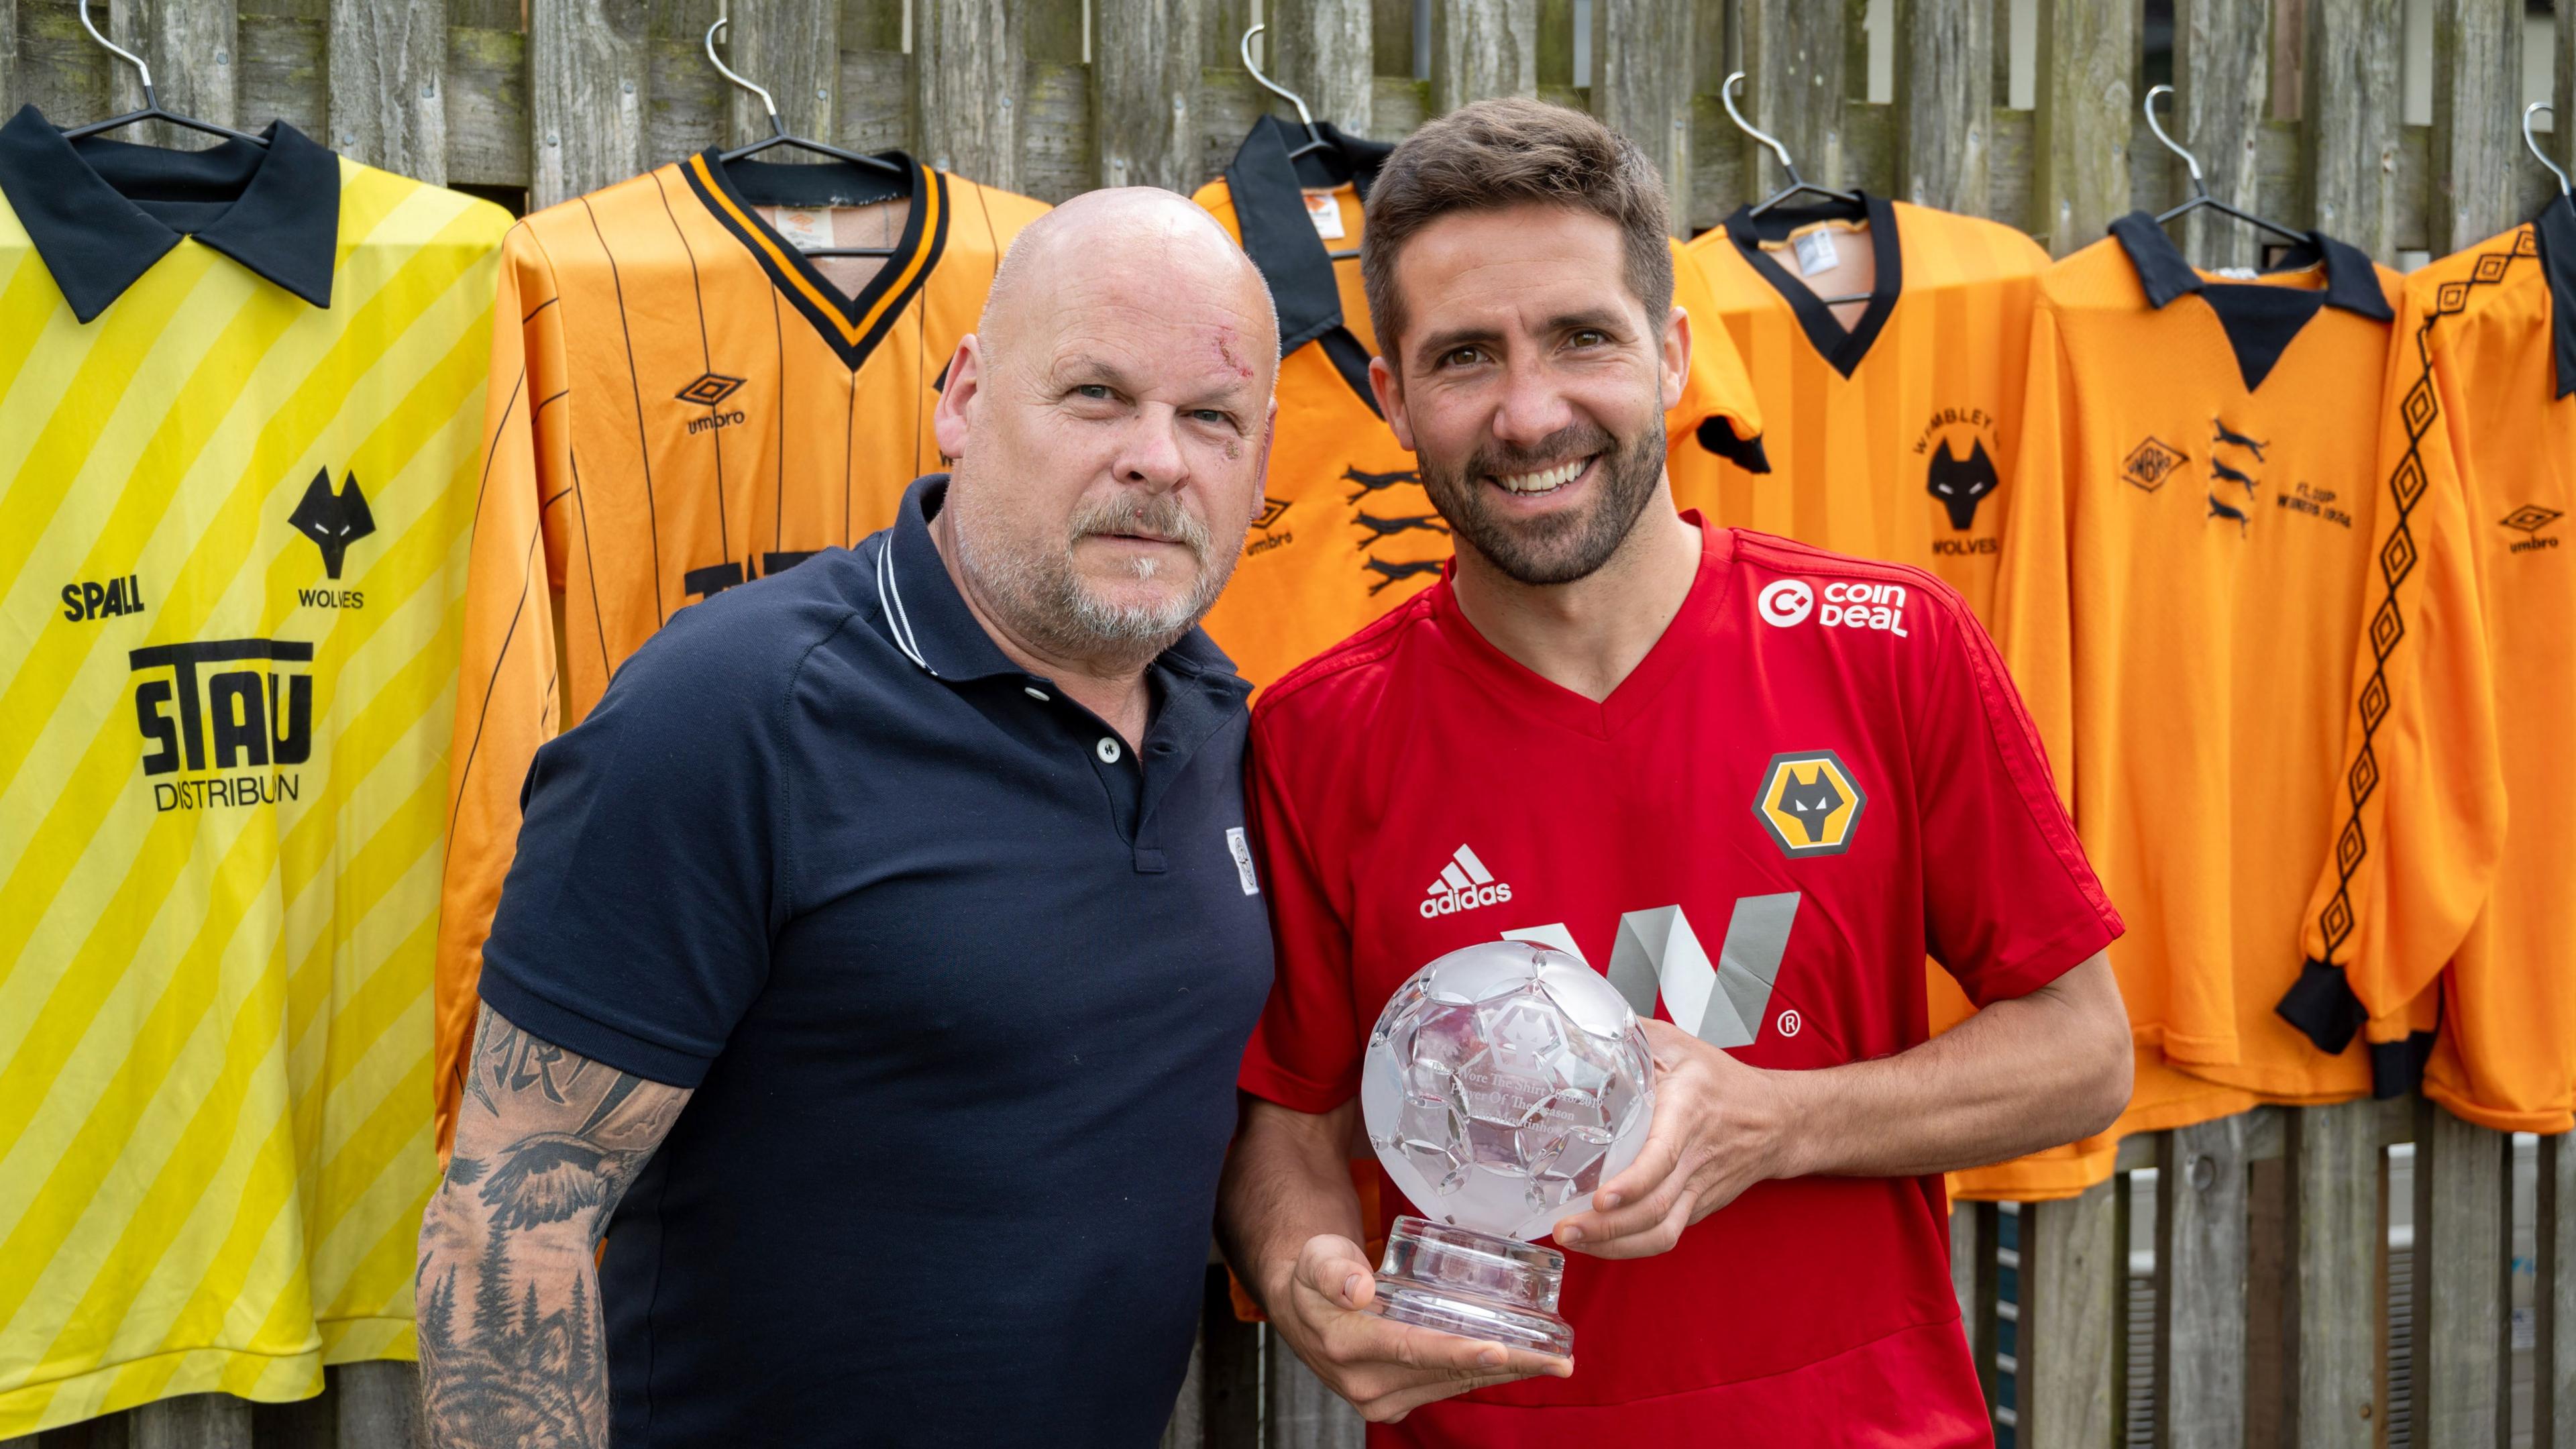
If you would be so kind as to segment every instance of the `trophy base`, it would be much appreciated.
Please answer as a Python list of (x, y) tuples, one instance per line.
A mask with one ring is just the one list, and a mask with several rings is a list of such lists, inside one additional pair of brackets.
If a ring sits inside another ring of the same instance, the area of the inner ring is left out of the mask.
[(1571, 1356), (1572, 1327), (1555, 1312), (1565, 1260), (1561, 1252), (1530, 1243), (1405, 1215), (1394, 1221), (1375, 1285), (1382, 1315), (1391, 1320), (1556, 1356)]

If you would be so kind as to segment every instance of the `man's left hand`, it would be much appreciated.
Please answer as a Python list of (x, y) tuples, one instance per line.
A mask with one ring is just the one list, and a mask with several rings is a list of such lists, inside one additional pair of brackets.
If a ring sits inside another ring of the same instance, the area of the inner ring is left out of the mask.
[(1604, 1259), (1640, 1258), (1671, 1250), (1687, 1227), (1730, 1202), (1756, 1182), (1798, 1172), (1790, 1158), (1790, 1096), (1781, 1074), (1754, 1068), (1660, 1020), (1640, 1020), (1653, 1055), (1655, 1102), (1648, 1136), (1636, 1160), (1595, 1193), (1593, 1209), (1560, 1222), (1554, 1234), (1558, 1245)]

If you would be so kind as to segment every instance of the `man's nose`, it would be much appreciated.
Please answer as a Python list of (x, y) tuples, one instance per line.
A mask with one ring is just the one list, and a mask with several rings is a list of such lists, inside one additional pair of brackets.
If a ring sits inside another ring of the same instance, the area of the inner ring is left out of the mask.
[(1123, 435), (1111, 469), (1120, 482), (1162, 491), (1178, 487), (1189, 474), (1179, 436), (1178, 411), (1164, 404), (1150, 404), (1140, 409)]
[(1550, 368), (1530, 363), (1517, 363), (1506, 372), (1504, 390), (1492, 424), (1496, 440), (1520, 446), (1532, 446), (1569, 426), (1574, 420), (1574, 411)]

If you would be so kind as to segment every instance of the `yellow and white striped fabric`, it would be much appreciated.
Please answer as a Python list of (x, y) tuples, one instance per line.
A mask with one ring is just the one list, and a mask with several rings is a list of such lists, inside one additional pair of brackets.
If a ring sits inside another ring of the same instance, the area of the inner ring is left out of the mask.
[(0, 1440), (177, 1394), (215, 1390), (274, 1402), (318, 1393), (324, 1363), (414, 1355), (411, 1279), (420, 1211), (437, 1178), (430, 1106), (431, 994), (450, 736), (499, 244), (509, 219), (492, 205), (342, 160), (338, 246), (328, 309), (309, 304), (199, 241), (183, 239), (90, 324), (78, 323), (16, 214), (0, 206)]

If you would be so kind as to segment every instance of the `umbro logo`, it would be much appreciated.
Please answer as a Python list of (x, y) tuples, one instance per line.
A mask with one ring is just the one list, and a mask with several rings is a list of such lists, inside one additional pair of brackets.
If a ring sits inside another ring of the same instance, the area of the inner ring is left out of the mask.
[(1419, 908), (1420, 915), (1428, 919), (1510, 901), (1512, 896), (1511, 886), (1496, 880), (1469, 846), (1462, 844), (1444, 865), (1438, 877), (1431, 883)]
[(684, 402), (711, 407), (727, 399), (745, 383), (743, 379), (709, 372), (699, 376), (674, 395), (676, 399)]
[(2535, 552), (2559, 547), (2559, 539), (2555, 535), (2543, 532), (2563, 516), (2560, 511), (2527, 504), (2516, 508), (2498, 522), (2505, 528), (2526, 535), (2523, 539), (2508, 544), (2508, 553)]

